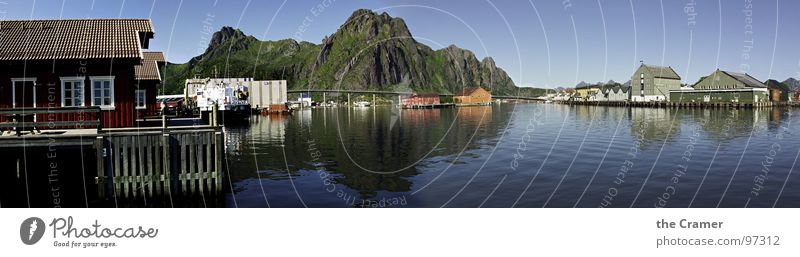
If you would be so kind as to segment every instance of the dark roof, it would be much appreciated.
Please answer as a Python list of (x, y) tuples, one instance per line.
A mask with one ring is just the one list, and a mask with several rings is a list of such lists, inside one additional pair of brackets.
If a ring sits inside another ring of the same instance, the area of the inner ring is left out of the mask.
[(724, 71), (720, 71), (732, 77), (736, 80), (745, 84), (745, 86), (749, 87), (760, 88), (764, 88), (767, 86), (766, 85), (758, 80), (749, 75), (745, 73), (740, 73)]
[(615, 93), (619, 93), (621, 90), (623, 93), (627, 93), (629, 91), (630, 87), (631, 86), (628, 86), (620, 84), (605, 84), (601, 89), (601, 93), (602, 91), (605, 95), (606, 94), (610, 91), (612, 91)]
[(653, 73), (656, 78), (661, 78), (676, 79), (680, 80), (682, 78), (670, 67), (657, 66), (653, 65), (643, 64), (641, 65), (648, 69)]
[(160, 67), (166, 62), (164, 56), (162, 52), (143, 52), (143, 59), (141, 64), (135, 66), (135, 78), (138, 80), (154, 80), (161, 81), (160, 71)]
[(147, 48), (148, 40), (153, 37), (152, 22), (148, 19), (69, 19), (67, 20), (0, 20), (0, 60), (42, 60), (65, 59), (84, 59), (141, 58), (141, 48)]
[(785, 84), (773, 79), (769, 79), (771, 80), (767, 80), (764, 84), (769, 88), (777, 88), (784, 92), (787, 92), (792, 90)]
[(467, 96), (471, 95), (476, 91), (479, 89), (481, 89), (481, 87), (469, 87), (461, 90), (455, 95), (458, 96)]

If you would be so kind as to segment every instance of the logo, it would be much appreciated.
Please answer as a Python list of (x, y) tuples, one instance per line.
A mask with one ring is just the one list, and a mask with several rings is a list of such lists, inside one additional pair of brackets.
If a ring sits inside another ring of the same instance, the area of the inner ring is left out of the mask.
[(42, 237), (44, 233), (45, 229), (45, 225), (43, 220), (37, 217), (32, 217), (23, 221), (20, 227), (20, 238), (24, 244), (28, 245), (32, 245), (37, 243)]

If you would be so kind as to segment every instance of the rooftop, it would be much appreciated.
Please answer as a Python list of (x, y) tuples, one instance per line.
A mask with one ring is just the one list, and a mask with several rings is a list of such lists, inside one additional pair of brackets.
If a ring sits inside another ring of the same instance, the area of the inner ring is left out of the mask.
[(648, 69), (653, 73), (656, 78), (661, 78), (676, 79), (680, 80), (681, 79), (679, 75), (670, 67), (659, 66), (646, 64), (641, 64)]
[(154, 80), (161, 81), (160, 71), (160, 67), (165, 63), (165, 59), (162, 52), (143, 52), (143, 59), (141, 64), (135, 66), (135, 76), (137, 80)]
[(721, 71), (722, 72), (734, 78), (734, 79), (743, 83), (748, 87), (761, 88), (765, 88), (766, 86), (765, 84), (760, 81), (754, 78), (748, 74), (746, 73), (739, 73), (735, 72)]
[(482, 89), (482, 87), (478, 87), (470, 87), (464, 88), (457, 93), (456, 96), (466, 96), (471, 95), (476, 91), (479, 89)]
[(142, 58), (141, 49), (148, 47), (148, 40), (153, 37), (152, 22), (148, 19), (67, 19), (63, 20), (0, 20), (0, 60), (41, 60), (76, 59)]

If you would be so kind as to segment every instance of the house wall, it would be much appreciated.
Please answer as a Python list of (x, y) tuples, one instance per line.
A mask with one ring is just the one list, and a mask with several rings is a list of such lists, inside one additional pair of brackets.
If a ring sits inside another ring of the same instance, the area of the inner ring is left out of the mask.
[(601, 91), (597, 92), (596, 94), (590, 95), (587, 101), (606, 102), (623, 102), (629, 100), (628, 93), (622, 90), (618, 90), (616, 93), (614, 90), (608, 90), (605, 94)]
[(586, 99), (590, 98), (588, 97), (593, 93), (599, 93), (600, 89), (596, 87), (591, 87), (593, 88), (584, 88), (576, 89), (576, 92), (579, 98)]
[(424, 105), (439, 104), (440, 100), (439, 96), (423, 96), (416, 95), (412, 96), (402, 96), (402, 104), (407, 106), (418, 105)]
[(487, 104), (491, 102), (491, 94), (487, 91), (481, 88), (481, 89), (476, 90), (471, 94), (467, 96), (455, 96), (453, 100), (457, 103), (466, 104)]
[(629, 93), (622, 90), (619, 90), (616, 94), (613, 90), (609, 92), (609, 101), (625, 101), (629, 100)]
[[(157, 104), (156, 97), (158, 94), (158, 89), (162, 84), (158, 81), (137, 81), (137, 89), (142, 89), (146, 90), (146, 101), (145, 99), (146, 109), (136, 109), (137, 115), (136, 117), (137, 119), (144, 116), (150, 116), (157, 115), (159, 111)], [(134, 103), (134, 109), (135, 107), (135, 94), (132, 100)]]
[[(676, 79), (660, 78), (656, 78), (656, 75), (649, 69), (641, 65), (634, 73), (631, 78), (631, 101), (669, 101), (670, 90), (676, 90), (680, 89), (680, 80)], [(642, 79), (642, 74), (644, 75)]]
[(736, 91), (728, 90), (696, 91), (688, 90), (671, 92), (671, 102), (691, 102), (700, 103), (705, 102), (705, 97), (708, 96), (710, 103), (744, 103), (765, 102), (769, 101), (767, 90), (751, 90), (740, 90)]
[[(41, 108), (52, 107), (61, 107), (61, 82), (60, 77), (68, 77), (85, 76), (84, 85), (84, 106), (91, 106), (91, 91), (89, 76), (114, 76), (114, 102), (115, 108), (111, 110), (103, 110), (102, 115), (103, 127), (109, 128), (126, 127), (132, 127), (139, 115), (135, 107), (135, 98), (136, 82), (134, 78), (134, 66), (139, 60), (118, 59), (112, 62), (108, 60), (60, 61), (52, 61), (40, 62), (36, 61), (18, 62), (1, 62), (0, 66), (4, 72), (0, 73), (0, 108), (12, 108), (12, 78), (36, 78), (36, 106)], [(54, 114), (46, 115), (37, 115), (37, 121), (72, 121), (80, 119), (94, 119), (87, 114), (82, 115), (74, 114)], [(146, 102), (149, 108), (155, 109), (155, 85), (143, 85), (148, 91), (148, 98)]]

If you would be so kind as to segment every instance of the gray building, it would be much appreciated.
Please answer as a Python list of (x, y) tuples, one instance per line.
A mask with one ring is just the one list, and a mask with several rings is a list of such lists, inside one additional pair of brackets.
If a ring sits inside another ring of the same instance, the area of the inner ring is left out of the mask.
[(668, 101), (670, 96), (670, 90), (679, 90), (681, 86), (681, 77), (670, 67), (665, 67), (652, 65), (642, 64), (634, 73), (631, 78), (631, 101), (640, 102)]

